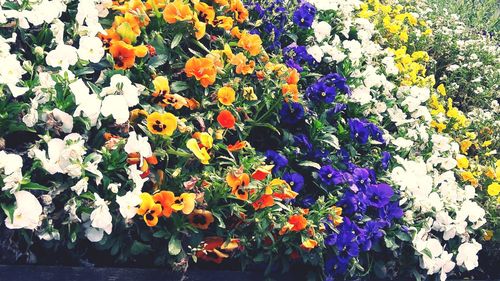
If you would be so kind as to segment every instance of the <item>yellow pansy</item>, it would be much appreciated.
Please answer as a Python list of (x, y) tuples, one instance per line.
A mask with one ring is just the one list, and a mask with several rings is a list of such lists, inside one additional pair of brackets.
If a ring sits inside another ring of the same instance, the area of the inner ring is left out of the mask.
[(208, 133), (207, 132), (203, 132), (199, 134), (199, 139), (202, 146), (208, 149), (211, 149), (213, 145), (213, 140), (212, 136)]
[(169, 94), (170, 94), (170, 89), (169, 82), (167, 78), (163, 76), (157, 76), (153, 81), (154, 88), (155, 90), (155, 94), (163, 96)]
[(233, 104), (236, 98), (236, 95), (234, 89), (230, 87), (226, 87), (226, 86), (220, 88), (217, 93), (218, 101), (224, 105), (229, 106)]
[(191, 213), (194, 209), (195, 205), (196, 194), (192, 193), (182, 193), (180, 196), (176, 197), (171, 207), (174, 211), (183, 211), (181, 212), (187, 215)]
[(472, 145), (472, 141), (471, 141), (468, 139), (461, 141), (460, 144), (460, 149), (463, 154), (467, 155), (467, 153), (469, 149)]
[(446, 96), (446, 90), (444, 85), (442, 84), (440, 84), (437, 88), (437, 92), (443, 96)]
[(209, 164), (210, 156), (207, 151), (208, 150), (204, 147), (200, 148), (196, 139), (192, 138), (187, 141), (186, 145), (189, 150), (199, 159), (201, 163), (205, 165)]
[(243, 90), (243, 96), (246, 100), (253, 101), (257, 100), (258, 99), (254, 91), (254, 88), (252, 87), (244, 87)]
[(485, 173), (484, 173), (488, 178), (493, 179), (495, 178), (495, 170), (491, 167), (487, 167)]
[(485, 140), (481, 146), (483, 147), (487, 147), (491, 145), (492, 143), (492, 141), (491, 140), (487, 140), (486, 142)]
[(150, 132), (161, 135), (171, 136), (177, 127), (177, 118), (173, 114), (169, 113), (164, 113), (154, 112), (147, 117), (147, 126)]
[(463, 156), (459, 156), (458, 158), (457, 156), (457, 164), (458, 168), (463, 169), (467, 169), (469, 166), (469, 162), (467, 158), (468, 157)]
[(490, 196), (497, 196), (500, 192), (500, 184), (497, 182), (491, 183), (488, 187), (487, 191)]

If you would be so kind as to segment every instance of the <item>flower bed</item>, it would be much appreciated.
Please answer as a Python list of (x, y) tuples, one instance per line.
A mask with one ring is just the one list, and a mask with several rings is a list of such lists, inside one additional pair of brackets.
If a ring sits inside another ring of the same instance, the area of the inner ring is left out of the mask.
[[(3, 253), (8, 262), (36, 263), (158, 266), (184, 272), (193, 264), (215, 264), (222, 268), (256, 269), (268, 276), (302, 266), (309, 278), (333, 280), (364, 277), (385, 279), (438, 277), (443, 281), (448, 276), (477, 268), (482, 237), (497, 226), (498, 168), (484, 166), (486, 156), (470, 159), (471, 147), (483, 147), (487, 156), (499, 137), (473, 131), (487, 129), (488, 119), (462, 113), (448, 97), (443, 76), (437, 86), (431, 68), (434, 61), (425, 48), (435, 38), (422, 10), (402, 1), (398, 4), (383, 4), (376, 0), (358, 1), (243, 1), (238, 0), (188, 1), (135, 0), (114, 2), (103, 0), (69, 1), (47, 0), (39, 2), (2, 2), (0, 13), (2, 58), (7, 67), (0, 72), (0, 128), (0, 161)], [(486, 167), (484, 180), (476, 179)], [(489, 199), (479, 188), (488, 188)]]

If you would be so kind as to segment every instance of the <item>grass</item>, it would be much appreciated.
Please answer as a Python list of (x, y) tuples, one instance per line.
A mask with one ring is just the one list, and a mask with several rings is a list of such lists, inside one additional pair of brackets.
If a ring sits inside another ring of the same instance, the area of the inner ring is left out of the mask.
[(496, 33), (500, 32), (500, 1), (496, 0), (428, 0), (429, 3), (433, 4), (440, 9), (445, 9), (450, 12), (458, 14), (465, 24), (478, 30), (483, 30)]

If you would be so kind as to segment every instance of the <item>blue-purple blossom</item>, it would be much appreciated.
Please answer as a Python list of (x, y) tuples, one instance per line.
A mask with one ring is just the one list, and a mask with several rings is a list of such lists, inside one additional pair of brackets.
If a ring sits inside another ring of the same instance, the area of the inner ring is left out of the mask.
[(389, 203), (391, 198), (394, 194), (393, 190), (389, 185), (384, 183), (379, 183), (381, 184), (374, 184), (367, 186), (366, 193), (366, 194), (368, 198), (369, 205), (370, 205), (377, 208), (381, 208), (388, 204)]
[(298, 134), (293, 136), (294, 141), (293, 145), (299, 148), (300, 148), (303, 153), (307, 154), (311, 152), (313, 148), (313, 146), (310, 141), (308, 137), (304, 134)]
[(312, 4), (305, 2), (294, 12), (293, 17), (293, 22), (297, 25), (302, 28), (310, 28), (314, 20), (314, 18), (316, 14), (316, 9)]
[(381, 165), (382, 169), (387, 170), (389, 163), (391, 159), (391, 154), (388, 152), (383, 150), (381, 160)]
[(288, 67), (294, 68), (301, 73), (303, 70), (303, 66), (309, 65), (310, 66), (315, 66), (317, 63), (314, 58), (307, 51), (306, 46), (299, 46), (295, 43), (294, 43), (284, 48), (282, 52), (285, 63)]
[(266, 163), (270, 165), (274, 165), (273, 169), (272, 170), (273, 174), (275, 174), (288, 165), (288, 159), (284, 156), (277, 152), (273, 150), (267, 150), (265, 156), (266, 154), (267, 160), (266, 158)]
[(318, 173), (321, 180), (325, 185), (330, 186), (338, 185), (344, 183), (344, 177), (342, 172), (336, 169), (329, 165), (324, 165), (326, 166), (321, 167)]
[(366, 144), (371, 135), (372, 139), (380, 142), (385, 144), (385, 140), (383, 138), (383, 134), (382, 130), (375, 125), (368, 121), (364, 119), (353, 118), (348, 120), (348, 122), (350, 129), (350, 134), (351, 138), (355, 140), (361, 144)]
[(293, 126), (295, 125), (304, 119), (305, 113), (303, 106), (300, 103), (296, 102), (283, 102), (282, 107), (279, 112), (280, 114), (280, 119), (282, 124)]
[(307, 88), (306, 93), (306, 98), (307, 98), (317, 104), (325, 103), (328, 104), (333, 103), (337, 94), (336, 89), (334, 86), (327, 86), (324, 82), (318, 81), (312, 85)]
[(285, 181), (289, 184), (293, 191), (298, 192), (300, 192), (302, 189), (304, 185), (304, 178), (301, 174), (297, 173), (287, 173), (283, 175), (283, 180)]

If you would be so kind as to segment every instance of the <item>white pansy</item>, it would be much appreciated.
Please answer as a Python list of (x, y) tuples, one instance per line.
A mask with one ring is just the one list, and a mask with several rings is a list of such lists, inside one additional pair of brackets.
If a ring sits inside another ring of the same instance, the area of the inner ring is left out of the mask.
[(137, 213), (137, 206), (141, 203), (140, 192), (133, 191), (129, 191), (123, 196), (117, 196), (116, 201), (119, 205), (119, 210), (121, 215), (126, 219), (132, 219)]
[(0, 59), (2, 60), (3, 67), (0, 68), (0, 84), (4, 84), (8, 85), (9, 89), (14, 97), (22, 96), (28, 89), (27, 87), (17, 87), (17, 83), (21, 81), (22, 75), (26, 73), (19, 61), (17, 59), (15, 55), (9, 55)]
[(116, 73), (111, 79), (110, 86), (103, 89), (100, 95), (103, 97), (101, 113), (104, 117), (112, 116), (118, 124), (123, 124), (128, 120), (129, 114), (129, 107), (135, 106), (139, 101), (139, 89), (135, 86), (132, 83), (127, 77)]
[(75, 102), (77, 106), (86, 101), (85, 100), (90, 96), (90, 90), (87, 86), (82, 79), (77, 79), (77, 80), (69, 84), (69, 87), (75, 98)]
[(56, 44), (64, 44), (64, 24), (61, 20), (57, 19), (53, 21), (54, 22), (50, 25), (50, 29), (54, 37), (53, 40)]
[(82, 193), (87, 191), (88, 187), (88, 182), (89, 178), (87, 177), (85, 177), (78, 181), (75, 185), (71, 187), (71, 191), (72, 189), (77, 195), (81, 195)]
[(31, 106), (27, 114), (25, 114), (22, 118), (23, 124), (24, 122), (27, 127), (32, 127), (37, 123), (38, 119), (38, 104), (36, 101), (32, 101), (31, 104)]
[(134, 189), (141, 190), (144, 184), (148, 179), (149, 178), (143, 178), (141, 175), (144, 173), (138, 169), (137, 166), (138, 165), (132, 165), (128, 167), (128, 169), (129, 179), (133, 181), (134, 185)]
[(412, 140), (406, 139), (402, 137), (395, 138), (397, 139), (392, 140), (392, 143), (397, 147), (396, 150), (405, 149), (407, 149), (412, 147), (414, 142)]
[(83, 169), (88, 172), (92, 173), (95, 177), (95, 184), (100, 185), (103, 175), (98, 166), (100, 162), (101, 163), (102, 159), (102, 155), (96, 152), (93, 152), (85, 157), (85, 160), (83, 164)]
[(307, 53), (311, 55), (317, 62), (321, 62), (322, 59), (324, 55), (324, 53), (320, 46), (316, 45), (314, 45), (307, 48)]
[(75, 18), (77, 25), (77, 30), (80, 35), (95, 36), (98, 32), (106, 33), (99, 22), (99, 16), (106, 14), (107, 16), (107, 8), (110, 8), (111, 6), (107, 0), (82, 0), (78, 2), (76, 18)]
[(330, 34), (331, 34), (332, 28), (330, 24), (324, 21), (320, 21), (322, 22), (314, 22), (312, 26), (317, 41), (320, 42), (324, 40), (329, 38)]
[(94, 63), (98, 63), (101, 60), (105, 53), (101, 39), (97, 37), (82, 36), (80, 39), (79, 44), (78, 54), (80, 59), (89, 61)]
[(2, 191), (8, 191), (12, 193), (16, 192), (20, 186), (21, 182), (23, 179), (22, 171), (23, 163), (22, 157), (16, 154), (7, 153), (4, 151), (0, 151), (0, 178), (2, 178), (3, 184)]
[(7, 175), (17, 172), (23, 167), (23, 161), (21, 157), (19, 155), (11, 153), (7, 153), (4, 151), (0, 151), (0, 170), (3, 170), (3, 173)]
[(68, 135), (64, 139), (54, 138), (50, 139), (47, 143), (48, 148), (46, 152), (37, 148), (33, 149), (34, 157), (41, 161), (43, 168), (50, 174), (62, 173), (70, 175), (72, 177), (78, 177), (81, 175), (83, 162), (83, 156), (86, 151), (82, 137), (79, 134), (73, 133)]
[(33, 230), (37, 228), (40, 222), (41, 218), (42, 210), (42, 206), (34, 195), (27, 191), (19, 191), (14, 194), (16, 201), (16, 206), (12, 216), (5, 219), (5, 224), (7, 228), (12, 229), (21, 229), (21, 228)]
[(104, 117), (112, 116), (115, 120), (117, 124), (122, 124), (128, 121), (129, 115), (129, 111), (126, 99), (122, 96), (116, 95), (106, 96), (102, 102), (101, 113)]
[(352, 92), (350, 99), (354, 102), (358, 103), (362, 105), (369, 103), (373, 100), (372, 99), (370, 88), (362, 86), (358, 87), (356, 87)]
[(77, 63), (78, 60), (77, 49), (72, 46), (67, 45), (63, 44), (59, 44), (56, 48), (48, 53), (46, 57), (46, 63), (50, 66), (56, 68), (58, 67), (64, 70), (68, 69), (70, 65), (71, 66)]
[(41, 0), (43, 1), (36, 2), (31, 6), (31, 10), (23, 11), (23, 14), (30, 23), (36, 26), (40, 25), (44, 23), (50, 23), (59, 18), (64, 11), (66, 11), (66, 6), (65, 1), (57, 0)]
[(139, 153), (142, 157), (147, 158), (152, 156), (152, 150), (150, 145), (148, 141), (148, 137), (141, 136), (139, 135), (135, 132), (130, 132), (127, 142), (124, 147), (125, 152), (129, 153), (127, 154), (134, 153)]
[(456, 257), (456, 262), (458, 266), (462, 266), (466, 268), (466, 269), (470, 271), (478, 266), (478, 258), (477, 254), (482, 248), (481, 244), (477, 243), (474, 239), (472, 242), (468, 243), (464, 243), (460, 245), (458, 249), (458, 253)]
[(94, 193), (95, 200), (94, 202), (95, 208), (90, 215), (91, 226), (96, 229), (100, 229), (109, 234), (112, 232), (112, 217), (110, 213), (106, 202), (96, 193)]
[(117, 194), (119, 190), (121, 186), (121, 184), (119, 183), (110, 183), (107, 188), (107, 189), (116, 194), (116, 192)]
[(53, 116), (55, 120), (62, 124), (61, 127), (62, 132), (67, 133), (71, 133), (73, 128), (73, 117), (67, 113), (62, 111), (61, 110), (56, 108), (50, 112)]
[(87, 96), (77, 107), (73, 115), (74, 116), (78, 116), (83, 115), (81, 116), (89, 118), (91, 125), (94, 126), (98, 123), (98, 119), (101, 112), (101, 108), (102, 102), (100, 98), (95, 94), (94, 94)]

